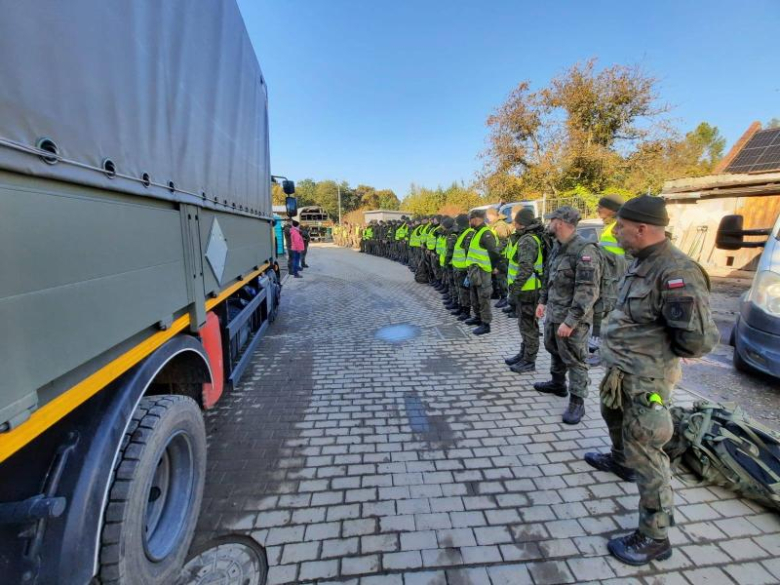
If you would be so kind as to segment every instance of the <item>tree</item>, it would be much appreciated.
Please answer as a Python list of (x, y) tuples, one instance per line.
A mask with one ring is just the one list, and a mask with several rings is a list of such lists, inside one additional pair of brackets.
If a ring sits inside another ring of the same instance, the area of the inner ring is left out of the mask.
[(321, 206), (328, 214), (332, 218), (338, 218), (338, 186), (336, 182), (332, 180), (326, 180), (316, 183), (313, 204)]
[(400, 201), (393, 191), (389, 189), (386, 189), (375, 192), (378, 199), (378, 208), (389, 210), (398, 210), (400, 206)]
[(624, 157), (640, 143), (665, 130), (663, 115), (668, 109), (658, 103), (655, 79), (636, 66), (615, 65), (601, 70), (596, 70), (596, 59), (575, 65), (538, 91), (531, 91), (529, 82), (521, 82), (505, 102), (486, 120), (490, 130), (485, 177), (495, 185), (517, 191), (518, 184), (508, 180), (507, 176), (519, 179), (519, 190), (553, 194), (578, 187), (594, 193), (603, 190), (623, 164)]
[(315, 194), (317, 185), (314, 180), (307, 178), (297, 182), (296, 187), (296, 193), (295, 195), (298, 199), (298, 203), (299, 207), (307, 206), (315, 204), (316, 195)]
[(283, 191), (281, 186), (277, 183), (272, 183), (271, 187), (272, 195), (272, 203), (274, 206), (281, 205), (285, 205), (287, 195)]
[(766, 125), (765, 129), (769, 129), (780, 128), (780, 118), (774, 117), (767, 122)]

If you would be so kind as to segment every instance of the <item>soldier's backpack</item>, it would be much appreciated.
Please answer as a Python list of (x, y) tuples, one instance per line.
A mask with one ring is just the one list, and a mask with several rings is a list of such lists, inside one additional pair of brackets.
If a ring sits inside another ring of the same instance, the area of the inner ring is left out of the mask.
[(675, 431), (674, 436), (664, 449), (676, 468), (681, 462), (707, 483), (714, 484), (731, 490), (740, 495), (780, 511), (780, 434), (749, 417), (740, 407), (733, 403), (720, 404), (704, 401), (696, 403), (692, 409), (676, 407), (671, 409)]

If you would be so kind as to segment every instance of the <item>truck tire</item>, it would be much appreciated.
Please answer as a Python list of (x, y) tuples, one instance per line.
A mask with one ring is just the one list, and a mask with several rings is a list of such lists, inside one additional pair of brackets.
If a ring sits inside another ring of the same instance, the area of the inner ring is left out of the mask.
[(198, 404), (189, 397), (169, 395), (143, 397), (136, 410), (123, 440), (105, 513), (105, 522), (101, 538), (100, 561), (100, 578), (103, 585), (142, 585), (173, 582), (183, 566), (199, 514), (205, 479), (206, 442), (205, 426)]

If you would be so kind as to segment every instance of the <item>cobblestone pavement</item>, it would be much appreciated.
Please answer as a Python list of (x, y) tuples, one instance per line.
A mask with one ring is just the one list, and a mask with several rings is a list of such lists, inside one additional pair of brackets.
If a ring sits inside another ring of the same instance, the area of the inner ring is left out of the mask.
[[(677, 525), (670, 534), (676, 549), (670, 560), (639, 569), (618, 563), (606, 553), (607, 538), (636, 528), (636, 487), (593, 469), (582, 461), (584, 451), (608, 448), (595, 392), (588, 399), (584, 424), (571, 428), (559, 422), (565, 399), (539, 395), (531, 383), (545, 379), (550, 359), (543, 353), (535, 375), (519, 376), (505, 368), (502, 358), (515, 354), (519, 344), (516, 322), (497, 316), (492, 333), (477, 339), (443, 310), (439, 295), (428, 286), (416, 284), (406, 267), (331, 246), (311, 248), (303, 280), (287, 280), (283, 294), (283, 312), (260, 346), (245, 380), (206, 418), (209, 435), (209, 474), (196, 543), (230, 531), (249, 535), (268, 548), (269, 584), (316, 582), (360, 585), (622, 583), (780, 583), (780, 516), (715, 487), (686, 487), (675, 479)], [(690, 403), (694, 396), (680, 392), (677, 403)]]

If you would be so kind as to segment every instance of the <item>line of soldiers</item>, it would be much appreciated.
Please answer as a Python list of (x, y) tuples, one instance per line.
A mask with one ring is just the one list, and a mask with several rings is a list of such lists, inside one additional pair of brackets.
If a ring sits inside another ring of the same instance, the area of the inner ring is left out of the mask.
[(415, 273), (415, 281), (430, 284), (443, 295), (446, 308), (461, 321), (475, 326), (474, 335), (491, 333), (491, 297), (497, 292), (509, 313), (517, 315), (522, 342), (518, 354), (504, 360), (518, 374), (534, 371), (539, 344), (538, 320), (544, 318), (544, 345), (551, 357), (551, 380), (533, 385), (536, 391), (570, 399), (562, 419), (567, 425), (581, 422), (589, 384), (587, 357), (591, 326), (594, 331), (592, 344), (598, 347), (607, 370), (599, 386), (601, 409), (613, 446), (609, 453), (586, 452), (583, 460), (598, 470), (613, 473), (625, 481), (637, 482), (639, 494), (639, 527), (634, 533), (608, 541), (608, 550), (621, 561), (635, 566), (671, 557), (668, 529), (674, 522), (669, 460), (662, 448), (674, 435), (670, 410), (674, 385), (681, 377), (680, 358), (699, 357), (709, 352), (720, 338), (709, 308), (709, 280), (705, 271), (672, 244), (664, 228), (670, 223), (663, 199), (645, 195), (625, 202), (618, 195), (605, 195), (599, 202), (598, 213), (606, 225), (597, 244), (587, 241), (576, 232), (580, 214), (566, 205), (547, 215), (548, 229), (527, 208), (516, 213), (508, 236), (497, 213), (478, 210), (453, 218), (440, 216), (367, 225), (362, 232), (361, 251), (405, 262)]
[(332, 228), (332, 235), (334, 243), (339, 246), (359, 249), (363, 231), (365, 229), (359, 224), (355, 224), (346, 222), (341, 225), (337, 225)]

